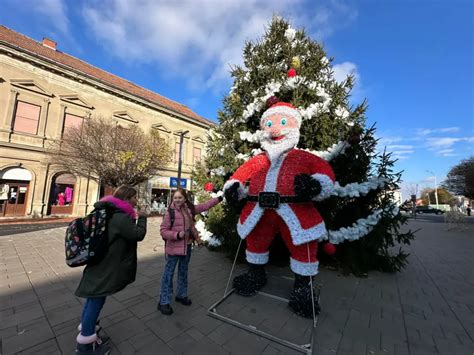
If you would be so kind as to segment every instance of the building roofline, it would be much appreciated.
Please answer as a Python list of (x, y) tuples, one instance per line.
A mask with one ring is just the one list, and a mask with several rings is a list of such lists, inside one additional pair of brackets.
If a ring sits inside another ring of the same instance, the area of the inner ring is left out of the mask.
[[(157, 109), (175, 117), (180, 118), (195, 124), (202, 125), (207, 127), (216, 125), (215, 123), (197, 114), (185, 106), (118, 76), (65, 53), (44, 46), (40, 43), (22, 34), (8, 28), (0, 24), (0, 44), (6, 47), (25, 54), (43, 62), (68, 70), (76, 75), (69, 75), (77, 80), (82, 75), (84, 81), (90, 81), (90, 85), (97, 87), (97, 83), (114, 90), (109, 90), (114, 94), (136, 102), (142, 101), (153, 109)], [(104, 79), (86, 72), (71, 64), (77, 64), (88, 67), (91, 71), (95, 71), (104, 77)], [(65, 63), (54, 58), (58, 56), (66, 61), (72, 61), (72, 63)], [(50, 51), (49, 56), (38, 52), (43, 51)], [(40, 46), (37, 51), (28, 47)], [(13, 40), (10, 42), (8, 36), (14, 36)], [(128, 90), (120, 85), (132, 87)], [(13, 52), (7, 50), (8, 54), (15, 55)], [(20, 41), (28, 42), (22, 46)], [(22, 58), (31, 62), (31, 58)], [(109, 81), (115, 81), (118, 83), (113, 83)], [(37, 63), (41, 65), (46, 63)]]

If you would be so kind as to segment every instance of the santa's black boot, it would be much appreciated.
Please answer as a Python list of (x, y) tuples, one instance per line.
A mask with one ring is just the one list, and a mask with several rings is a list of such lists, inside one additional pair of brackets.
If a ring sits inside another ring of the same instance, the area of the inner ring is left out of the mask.
[(318, 302), (316, 294), (313, 289), (313, 296), (312, 298), (311, 285), (311, 276), (304, 276), (295, 274), (295, 280), (294, 287), (290, 295), (289, 301), (289, 305), (292, 310), (297, 314), (303, 317), (308, 318), (313, 318), (313, 309), (312, 300), (314, 296), (314, 310), (316, 315), (320, 313), (320, 307)]
[(249, 263), (249, 270), (244, 274), (235, 277), (233, 281), (233, 287), (237, 294), (244, 296), (252, 296), (256, 294), (267, 282), (266, 274), (265, 272), (264, 265), (260, 265), (254, 264)]

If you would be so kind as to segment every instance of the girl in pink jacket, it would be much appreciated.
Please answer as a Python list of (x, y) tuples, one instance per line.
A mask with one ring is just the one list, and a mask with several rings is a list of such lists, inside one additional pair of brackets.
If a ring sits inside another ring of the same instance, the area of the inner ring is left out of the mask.
[(180, 188), (175, 190), (172, 196), (172, 201), (164, 217), (160, 228), (160, 232), (165, 242), (166, 263), (162, 278), (159, 303), (157, 308), (165, 315), (170, 315), (174, 312), (170, 305), (173, 292), (173, 286), (172, 281), (175, 268), (178, 263), (177, 291), (175, 300), (180, 303), (187, 306), (191, 305), (191, 301), (187, 296), (187, 278), (189, 261), (191, 256), (192, 245), (193, 241), (202, 244), (199, 235), (194, 225), (194, 216), (211, 208), (222, 201), (222, 197), (212, 199), (202, 204), (194, 205), (189, 201), (185, 190)]

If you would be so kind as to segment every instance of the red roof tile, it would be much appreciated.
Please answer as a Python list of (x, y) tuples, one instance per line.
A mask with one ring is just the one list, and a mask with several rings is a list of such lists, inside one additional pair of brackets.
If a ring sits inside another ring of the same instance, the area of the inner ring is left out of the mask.
[(214, 123), (200, 116), (185, 106), (135, 84), (129, 81), (91, 65), (79, 59), (62, 52), (52, 49), (24, 35), (10, 29), (4, 26), (0, 25), (0, 42), (5, 42), (15, 46), (26, 52), (29, 52), (80, 72), (86, 75), (131, 94), (152, 102), (165, 108), (198, 121), (202, 123), (215, 125)]

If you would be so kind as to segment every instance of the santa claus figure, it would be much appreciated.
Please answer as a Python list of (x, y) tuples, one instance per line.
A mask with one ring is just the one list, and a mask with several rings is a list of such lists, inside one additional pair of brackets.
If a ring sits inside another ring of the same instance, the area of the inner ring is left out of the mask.
[(313, 317), (313, 305), (318, 314), (319, 310), (318, 302), (312, 298), (311, 278), (318, 273), (317, 246), (318, 239), (326, 235), (327, 231), (323, 220), (313, 202), (325, 199), (331, 194), (335, 180), (333, 171), (327, 162), (308, 152), (295, 148), (298, 143), (300, 134), (301, 114), (289, 103), (277, 102), (264, 112), (260, 121), (261, 133), (261, 145), (265, 152), (253, 157), (242, 165), (224, 185), (224, 194), (229, 203), (246, 200), (237, 227), (238, 233), (242, 239), (246, 239), (246, 259), (249, 264), (249, 271), (233, 279), (233, 286), (238, 294), (245, 296), (252, 296), (267, 283), (264, 267), (269, 258), (269, 247), (276, 233), (281, 235), (291, 254), (290, 266), (295, 275), (295, 283), (289, 299), (289, 306), (298, 314), (305, 317)]

